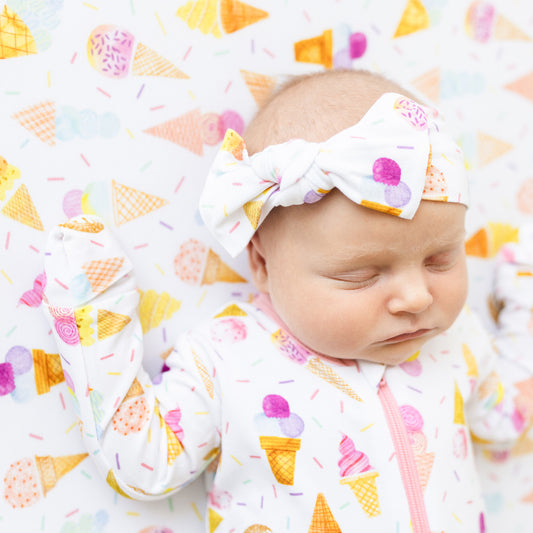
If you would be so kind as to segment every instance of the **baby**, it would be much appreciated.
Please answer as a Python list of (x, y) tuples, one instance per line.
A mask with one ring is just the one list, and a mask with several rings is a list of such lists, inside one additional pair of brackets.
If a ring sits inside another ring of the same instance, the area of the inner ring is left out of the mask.
[(524, 391), (533, 376), (533, 362), (526, 357), (532, 342), (528, 329), (533, 291), (533, 237), (522, 230), (519, 243), (506, 246), (496, 280), (496, 296), (503, 306), (497, 338), (490, 339), (474, 315), (464, 307), (468, 287), (464, 247), (467, 189), (461, 152), (448, 135), (437, 112), (416, 103), (397, 84), (367, 72), (336, 71), (297, 78), (275, 94), (260, 110), (245, 133), (246, 142), (229, 130), (207, 180), (199, 207), (207, 226), (232, 256), (247, 248), (253, 281), (259, 293), (253, 302), (228, 302), (214, 316), (180, 337), (166, 363), (171, 368), (153, 383), (142, 369), (141, 327), (137, 315), (138, 296), (129, 261), (98, 218), (84, 215), (61, 225), (52, 233), (46, 263), (48, 283), (44, 304), (62, 355), (65, 378), (75, 400), (85, 442), (108, 483), (122, 495), (146, 499), (162, 497), (187, 485), (205, 471), (212, 471), (204, 530), (217, 533), (342, 532), (485, 532), (483, 503), (473, 456), (472, 438), (497, 451), (509, 446), (527, 428), (529, 413)]

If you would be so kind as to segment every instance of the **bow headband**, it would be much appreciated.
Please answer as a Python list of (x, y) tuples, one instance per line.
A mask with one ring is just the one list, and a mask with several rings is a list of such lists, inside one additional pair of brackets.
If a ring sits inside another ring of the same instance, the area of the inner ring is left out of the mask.
[(316, 202), (335, 187), (357, 204), (406, 219), (412, 219), (422, 199), (467, 204), (468, 196), (466, 174), (461, 150), (444, 130), (437, 111), (420, 105), (405, 96), (387, 92), (377, 100), (359, 122), (321, 143), (315, 143), (297, 139), (271, 146), (249, 157), (243, 139), (233, 130), (227, 130), (220, 150), (211, 167), (200, 201), (200, 213), (206, 225), (229, 253), (234, 256), (244, 249), (259, 226), (274, 207)]

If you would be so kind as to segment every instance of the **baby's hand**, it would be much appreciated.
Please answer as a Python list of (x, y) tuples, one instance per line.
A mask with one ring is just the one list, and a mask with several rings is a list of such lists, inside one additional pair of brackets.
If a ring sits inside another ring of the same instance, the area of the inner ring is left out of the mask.
[(49, 236), (45, 258), (45, 272), (47, 279), (45, 294), (45, 301), (54, 306), (74, 308), (81, 306), (98, 294), (104, 292), (122, 278), (127, 277), (132, 270), (132, 266), (121, 247), (99, 217), (92, 215), (80, 215), (54, 228)]

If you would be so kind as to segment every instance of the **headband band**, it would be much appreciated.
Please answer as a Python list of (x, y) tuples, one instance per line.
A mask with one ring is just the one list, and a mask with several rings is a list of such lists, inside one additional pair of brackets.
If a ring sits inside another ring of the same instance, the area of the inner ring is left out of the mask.
[(357, 204), (406, 219), (412, 219), (422, 199), (467, 204), (468, 194), (465, 167), (461, 150), (445, 131), (437, 111), (420, 105), (405, 96), (387, 92), (377, 100), (359, 122), (321, 143), (315, 143), (297, 139), (271, 146), (249, 157), (243, 139), (233, 130), (227, 131), (220, 150), (210, 169), (200, 201), (200, 213), (206, 225), (226, 250), (234, 257), (244, 249), (259, 226), (274, 207), (317, 202), (335, 187)]

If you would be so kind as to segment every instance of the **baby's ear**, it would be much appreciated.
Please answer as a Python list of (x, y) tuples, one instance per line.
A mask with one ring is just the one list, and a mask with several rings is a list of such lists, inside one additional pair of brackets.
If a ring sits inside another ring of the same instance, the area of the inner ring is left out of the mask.
[(252, 276), (255, 287), (261, 292), (268, 294), (268, 273), (265, 254), (261, 242), (259, 234), (257, 232), (252, 238), (247, 247), (250, 271)]

